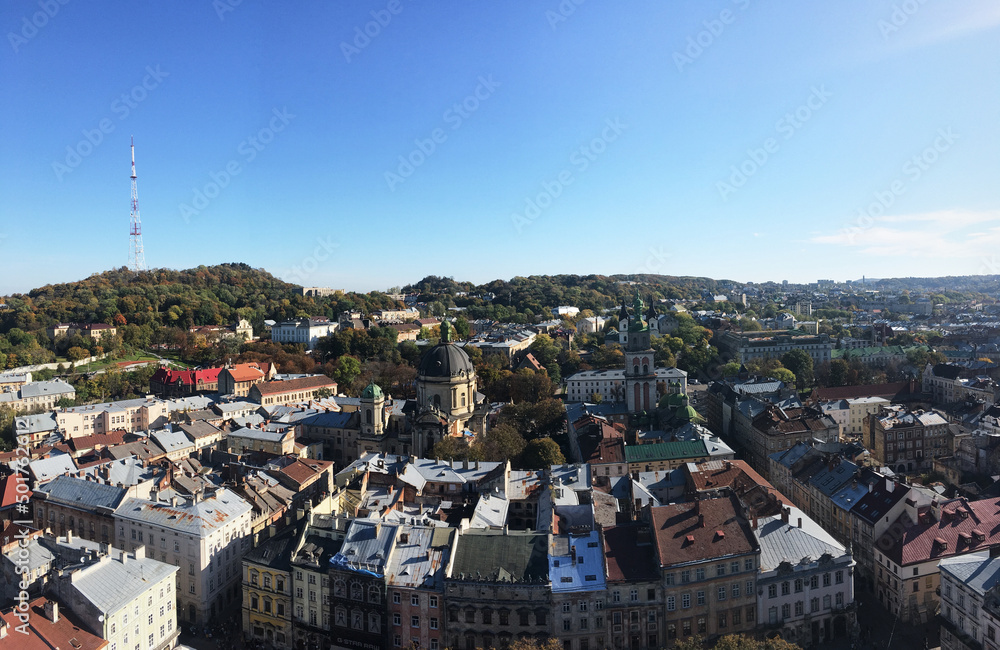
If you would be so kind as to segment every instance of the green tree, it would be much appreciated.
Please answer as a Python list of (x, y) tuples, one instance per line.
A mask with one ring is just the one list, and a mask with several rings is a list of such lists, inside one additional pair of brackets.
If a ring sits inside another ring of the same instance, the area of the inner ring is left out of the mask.
[(813, 359), (806, 351), (798, 349), (785, 353), (781, 358), (782, 365), (789, 370), (795, 375), (797, 382), (796, 386), (800, 390), (804, 389), (812, 385), (813, 381), (814, 370)]
[(508, 424), (499, 424), (490, 428), (484, 435), (478, 436), (472, 445), (472, 459), (499, 462), (518, 458), (524, 450), (527, 443), (524, 438), (515, 428)]
[(349, 355), (342, 355), (335, 364), (334, 377), (340, 387), (348, 388), (361, 373), (361, 362), (356, 358)]
[(470, 446), (466, 443), (464, 439), (452, 436), (446, 436), (432, 447), (431, 453), (431, 457), (443, 460), (463, 460), (469, 458), (471, 453)]
[(77, 362), (89, 357), (90, 353), (85, 349), (78, 347), (72, 347), (67, 350), (66, 355), (67, 359), (75, 365)]
[(566, 460), (558, 444), (550, 438), (534, 439), (527, 443), (521, 456), (519, 464), (521, 467), (531, 469), (540, 469), (547, 468), (552, 465), (559, 465), (565, 463)]
[(788, 386), (796, 386), (796, 377), (794, 373), (786, 368), (782, 367), (778, 367), (767, 372), (766, 376), (776, 379), (783, 382)]
[(471, 331), (470, 323), (464, 315), (458, 317), (454, 323), (454, 328), (457, 338), (461, 340), (465, 340), (469, 338)]

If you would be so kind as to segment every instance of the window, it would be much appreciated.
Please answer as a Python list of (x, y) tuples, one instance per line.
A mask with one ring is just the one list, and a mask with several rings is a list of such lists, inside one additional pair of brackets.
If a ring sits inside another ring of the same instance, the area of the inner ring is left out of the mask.
[(682, 622), (682, 632), (684, 636), (690, 636), (692, 631), (691, 627), (691, 623), (688, 619)]
[(810, 581), (810, 588), (813, 589), (817, 589), (819, 585), (818, 578), (818, 576), (813, 575), (815, 576), (811, 576)]
[(669, 586), (674, 585), (674, 574), (672, 573), (668, 573), (664, 575), (665, 583), (665, 584)]
[(824, 595), (823, 598), (823, 608), (824, 610), (832, 608), (831, 607), (831, 599), (830, 595)]
[(690, 594), (682, 594), (682, 608), (686, 609), (691, 607), (691, 599)]
[(436, 630), (437, 630), (439, 625), (438, 620), (439, 619), (431, 617), (430, 620), (429, 625), (429, 629)]
[(768, 597), (771, 598), (776, 598), (777, 596), (777, 586), (773, 584), (769, 585), (768, 586)]
[(706, 619), (703, 617), (699, 617), (697, 623), (697, 630), (699, 634), (704, 634), (706, 631)]
[(722, 601), (726, 600), (727, 590), (725, 586), (719, 586), (717, 589), (717, 600)]
[(794, 592), (797, 593), (801, 593), (803, 590), (803, 583), (802, 579), (796, 579), (794, 582)]
[(718, 618), (718, 628), (727, 628), (727, 613), (719, 613)]
[(509, 625), (509, 612), (502, 610), (499, 613), (499, 624), (505, 626)]
[(748, 558), (744, 560), (744, 569), (745, 571), (749, 571), (754, 569), (754, 561), (752, 558)]
[(578, 603), (578, 607), (579, 611), (584, 612), (588, 611), (588, 605), (587, 601), (579, 601)]
[(684, 584), (690, 582), (690, 572), (689, 570), (685, 570), (681, 572), (681, 583)]
[[(835, 574), (835, 583), (838, 584), (842, 584), (844, 579), (843, 575), (843, 571), (837, 571)], [(914, 572), (915, 576), (917, 571), (917, 570), (915, 567)]]
[(436, 596), (430, 596), (429, 599), (429, 606), (432, 608), (437, 608), (438, 606), (438, 597)]
[(392, 602), (395, 604), (400, 604), (401, 602), (401, 597), (399, 592), (393, 592), (392, 597)]
[(716, 566), (716, 575), (719, 576), (724, 576), (726, 573), (726, 564), (723, 563)]
[(748, 623), (754, 622), (755, 618), (755, 614), (756, 608), (754, 607), (748, 607), (746, 610), (746, 619)]
[(612, 598), (613, 602), (617, 602), (616, 603), (621, 601), (620, 593), (618, 590), (614, 590), (612, 594)]
[(571, 611), (571, 603), (567, 602), (563, 602), (565, 603), (562, 603), (562, 610), (565, 614)]
[(824, 574), (823, 575), (823, 587), (827, 587), (831, 585), (831, 575), (830, 573), (826, 573)]
[(647, 590), (647, 600), (652, 601), (656, 599), (656, 592), (654, 588), (651, 588)]
[(745, 592), (747, 596), (749, 596), (753, 594), (754, 590), (753, 586), (753, 582), (752, 580), (748, 580), (745, 584)]
[(570, 631), (571, 629), (571, 621), (567, 619), (566, 619), (562, 621), (563, 632), (564, 631)]
[(842, 592), (838, 592), (835, 596), (835, 602), (838, 607), (840, 607), (844, 605), (844, 596)]
[(420, 604), (420, 600), (419, 595), (411, 595), (411, 606), (419, 606)]
[(810, 601), (810, 613), (814, 613), (819, 611), (819, 598), (812, 598)]
[(740, 583), (733, 583), (731, 587), (731, 595), (734, 599), (740, 596)]
[(795, 616), (799, 616), (803, 615), (804, 611), (804, 605), (803, 601), (796, 601), (794, 608)]
[(630, 592), (629, 596), (630, 602), (636, 602), (639, 600), (638, 595), (638, 590), (636, 589), (631, 589)]
[(742, 613), (740, 609), (736, 609), (732, 611), (732, 621), (734, 626), (740, 625), (742, 621), (741, 622)]
[(781, 592), (782, 596), (784, 596), (789, 595), (790, 591), (790, 583), (786, 581), (781, 584)]
[(419, 628), (420, 626), (420, 621), (419, 616), (411, 616), (411, 627), (414, 628)]
[(696, 595), (697, 603), (700, 606), (705, 604), (705, 593), (702, 589), (702, 591), (698, 591)]
[(786, 603), (782, 605), (781, 614), (782, 620), (790, 618), (791, 613), (791, 609), (790, 604)]
[(697, 568), (696, 571), (696, 580), (701, 581), (705, 579), (705, 568)]
[(401, 624), (401, 615), (398, 613), (393, 613), (393, 625), (396, 626), (400, 626)]
[(668, 596), (666, 605), (667, 611), (675, 611), (675, 596)]

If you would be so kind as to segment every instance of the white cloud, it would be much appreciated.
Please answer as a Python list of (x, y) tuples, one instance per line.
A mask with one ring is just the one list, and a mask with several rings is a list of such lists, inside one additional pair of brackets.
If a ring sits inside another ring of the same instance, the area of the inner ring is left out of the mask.
[(848, 247), (863, 255), (911, 261), (915, 258), (930, 260), (974, 260), (991, 257), (1000, 246), (1000, 211), (969, 211), (954, 210), (903, 215), (889, 215), (853, 222), (835, 232), (815, 233), (811, 238), (812, 243)]

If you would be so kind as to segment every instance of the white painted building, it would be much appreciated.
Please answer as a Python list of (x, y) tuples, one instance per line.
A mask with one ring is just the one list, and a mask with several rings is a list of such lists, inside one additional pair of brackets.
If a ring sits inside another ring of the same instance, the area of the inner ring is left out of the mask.
[(332, 335), (338, 328), (338, 323), (324, 317), (304, 318), (285, 321), (273, 325), (271, 329), (271, 340), (280, 343), (295, 343), (305, 345), (308, 350), (315, 348), (318, 343), (319, 338)]
[(220, 488), (207, 496), (158, 498), (152, 500), (132, 498), (125, 500), (115, 512), (118, 545), (132, 549), (145, 545), (149, 556), (179, 567), (177, 585), (178, 619), (189, 625), (205, 625), (231, 608), (239, 606), (241, 599), (241, 557), (250, 548), (252, 509), (248, 503), (227, 488)]
[[(588, 402), (594, 393), (600, 394), (603, 401), (625, 401), (625, 369), (614, 369), (612, 370), (594, 370), (578, 372), (566, 379), (567, 385), (567, 401), (571, 403)], [(676, 368), (655, 368), (656, 384), (677, 382), (681, 384), (680, 392), (687, 393), (687, 373)]]
[(802, 511), (793, 506), (787, 506), (781, 515), (760, 519), (754, 532), (760, 544), (760, 563), (758, 579), (758, 622), (763, 625), (777, 626), (786, 640), (804, 646), (826, 643), (832, 639), (849, 637), (855, 628), (853, 575), (855, 563), (849, 551)]

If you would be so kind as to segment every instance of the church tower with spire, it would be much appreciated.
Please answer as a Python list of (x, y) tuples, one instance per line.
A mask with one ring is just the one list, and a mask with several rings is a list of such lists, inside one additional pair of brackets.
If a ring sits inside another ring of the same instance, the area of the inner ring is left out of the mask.
[(624, 353), (625, 359), (625, 396), (629, 411), (633, 413), (652, 410), (656, 405), (657, 396), (656, 389), (656, 379), (654, 359), (655, 353), (651, 346), (651, 336), (648, 323), (643, 319), (644, 304), (637, 291), (633, 304), (632, 316), (628, 324), (628, 339)]

